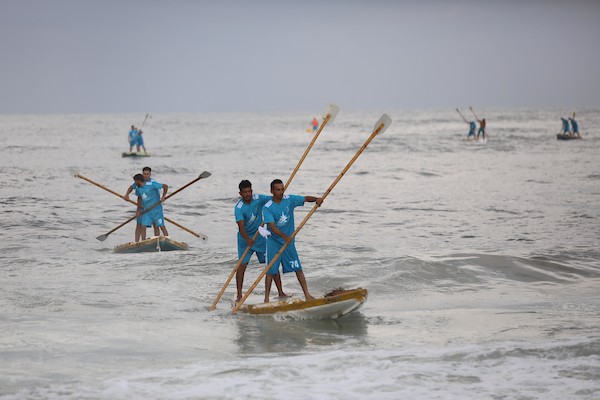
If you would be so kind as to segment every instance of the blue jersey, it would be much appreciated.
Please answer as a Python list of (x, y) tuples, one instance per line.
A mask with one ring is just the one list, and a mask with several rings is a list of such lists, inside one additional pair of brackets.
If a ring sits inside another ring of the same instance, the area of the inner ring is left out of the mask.
[[(144, 186), (142, 187), (136, 185), (135, 192), (137, 196), (142, 198), (142, 207), (147, 208), (160, 201), (160, 190), (163, 186), (162, 184), (152, 180), (146, 182)], [(154, 208), (162, 209), (162, 204)]]
[[(273, 198), (271, 196), (263, 195), (253, 195), (250, 204), (245, 203), (241, 198), (234, 208), (234, 212), (236, 223), (240, 221), (244, 221), (244, 225), (247, 233), (251, 237), (255, 234), (262, 222), (262, 211), (265, 204)], [(238, 239), (243, 240), (243, 238), (238, 231)]]
[(135, 139), (138, 133), (138, 131), (134, 129), (135, 130), (130, 130), (129, 133), (129, 139), (130, 143), (133, 139)]
[(469, 124), (469, 133), (473, 132), (472, 133), (474, 134), (476, 127), (476, 125), (474, 121), (470, 121)]
[[(304, 197), (295, 195), (284, 195), (280, 203), (279, 204), (273, 201), (272, 200), (266, 203), (263, 209), (263, 216), (265, 224), (268, 228), (268, 223), (275, 223), (278, 229), (286, 235), (291, 236), (294, 232), (295, 228), (294, 219), (294, 208), (300, 206), (304, 206)], [(283, 239), (277, 235), (274, 234), (269, 237), (269, 241), (272, 239), (282, 245), (284, 244)]]
[(574, 133), (578, 133), (578, 123), (573, 119), (571, 119), (571, 123), (573, 130)]

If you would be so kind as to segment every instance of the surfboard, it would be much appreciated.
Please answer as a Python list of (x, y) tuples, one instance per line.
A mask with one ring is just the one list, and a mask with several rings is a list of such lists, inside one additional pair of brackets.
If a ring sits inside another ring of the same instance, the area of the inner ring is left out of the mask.
[(145, 240), (137, 242), (130, 242), (113, 247), (115, 253), (130, 253), (153, 252), (165, 251), (188, 250), (189, 248), (188, 244), (184, 242), (179, 242), (164, 236), (154, 236)]
[(321, 297), (308, 301), (298, 298), (291, 297), (274, 302), (250, 304), (244, 304), (239, 310), (243, 312), (254, 315), (270, 315), (279, 314), (288, 316), (299, 319), (335, 319), (348, 314), (358, 309), (366, 302), (368, 295), (368, 289), (358, 288), (349, 290), (337, 289), (332, 291)]
[(138, 152), (123, 152), (122, 155), (122, 157), (149, 157), (151, 156), (150, 153)]
[(581, 139), (581, 136), (571, 136), (567, 134), (557, 134), (557, 140), (566, 140)]

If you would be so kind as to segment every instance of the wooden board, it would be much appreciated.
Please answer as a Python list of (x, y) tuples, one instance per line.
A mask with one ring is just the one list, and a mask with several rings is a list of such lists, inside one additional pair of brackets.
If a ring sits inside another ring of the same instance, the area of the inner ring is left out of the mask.
[(560, 140), (566, 140), (581, 139), (581, 136), (571, 136), (567, 134), (557, 134), (557, 139)]
[(122, 157), (149, 157), (151, 156), (150, 153), (138, 152), (123, 152), (122, 155)]
[(119, 245), (114, 247), (114, 253), (129, 253), (152, 252), (164, 251), (187, 250), (190, 248), (186, 242), (179, 242), (164, 236), (155, 236), (139, 242), (131, 242)]
[(358, 288), (347, 290), (335, 290), (321, 297), (308, 301), (293, 297), (270, 303), (244, 304), (240, 309), (240, 311), (255, 315), (266, 315), (281, 314), (301, 319), (335, 319), (354, 311), (361, 307), (367, 299), (368, 293), (367, 289)]

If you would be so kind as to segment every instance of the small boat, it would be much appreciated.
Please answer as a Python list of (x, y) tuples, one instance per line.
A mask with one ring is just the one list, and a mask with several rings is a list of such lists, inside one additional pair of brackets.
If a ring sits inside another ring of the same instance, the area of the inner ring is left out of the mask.
[(114, 253), (130, 253), (153, 252), (165, 251), (184, 250), (188, 250), (189, 248), (188, 244), (184, 242), (179, 242), (164, 236), (153, 236), (153, 237), (137, 242), (131, 242), (119, 245), (114, 247)]
[(150, 157), (150, 153), (144, 152), (123, 152), (122, 155), (122, 157)]
[(573, 136), (566, 134), (557, 134), (557, 140), (568, 140), (577, 139), (581, 139), (581, 136)]
[(256, 315), (270, 315), (279, 314), (301, 319), (336, 319), (358, 309), (364, 304), (367, 299), (368, 293), (367, 289), (358, 288), (348, 290), (340, 289), (336, 289), (326, 294), (322, 297), (307, 301), (293, 297), (274, 302), (243, 305), (240, 309), (240, 311)]

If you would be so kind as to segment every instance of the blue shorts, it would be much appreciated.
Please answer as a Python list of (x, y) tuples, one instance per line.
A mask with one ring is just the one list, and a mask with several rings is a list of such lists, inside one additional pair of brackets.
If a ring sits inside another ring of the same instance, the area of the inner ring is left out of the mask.
[(473, 136), (475, 136), (475, 132), (474, 130), (470, 130), (468, 134), (468, 137)]
[(153, 224), (158, 227), (164, 226), (164, 217), (162, 208), (157, 206), (157, 207), (142, 215), (141, 217), (142, 221), (142, 225), (149, 227), (153, 226)]
[[(286, 248), (282, 254), (276, 260), (266, 274), (273, 275), (277, 275), (281, 264), (283, 273), (296, 272), (301, 271), (302, 267), (295, 247), (295, 242), (291, 242)], [(283, 246), (282, 244), (277, 243), (274, 239), (268, 238), (267, 241), (267, 262), (271, 263), (273, 256), (274, 258)]]
[[(256, 253), (259, 263), (264, 264), (266, 260), (266, 253), (265, 255), (266, 246), (265, 239), (259, 235), (253, 245), (248, 251), (246, 255), (242, 261), (242, 264), (248, 264), (250, 260), (253, 253)], [(238, 260), (242, 255), (247, 247), (246, 241), (238, 238)]]
[(144, 146), (144, 143), (142, 135), (141, 135), (137, 136), (137, 137), (135, 141), (135, 145), (140, 146)]

